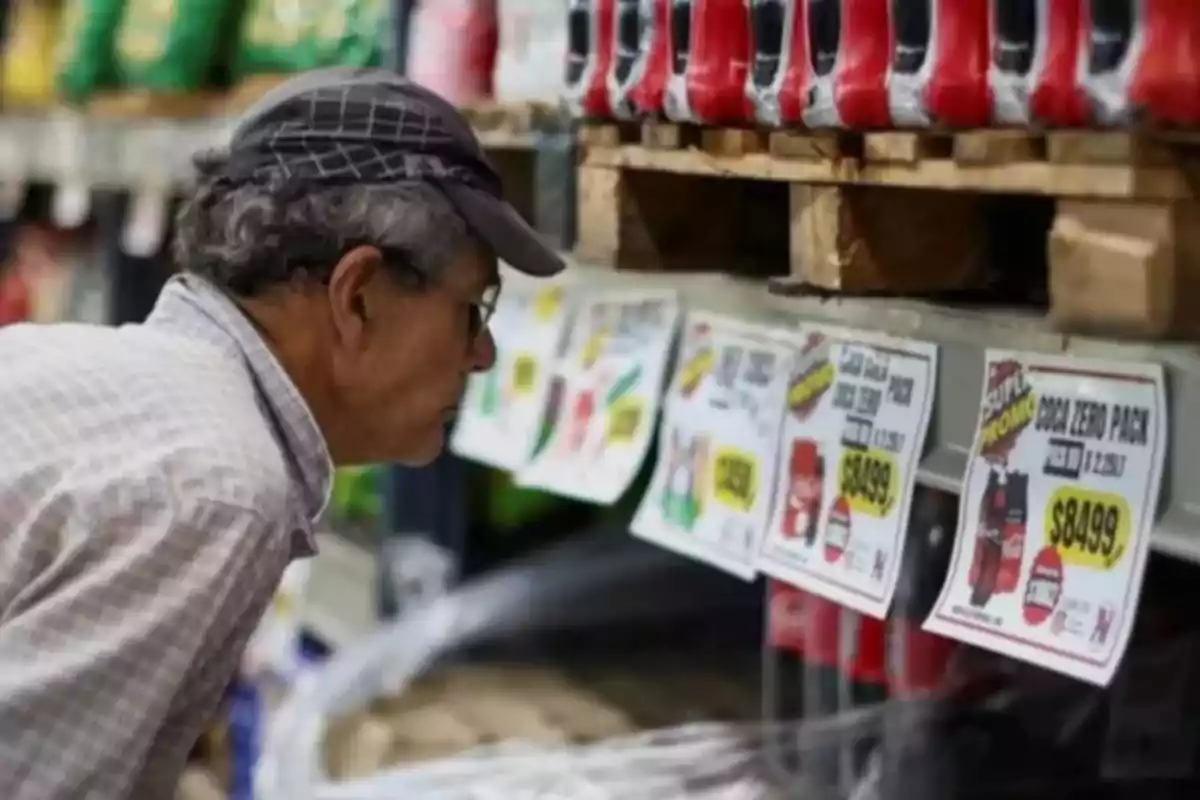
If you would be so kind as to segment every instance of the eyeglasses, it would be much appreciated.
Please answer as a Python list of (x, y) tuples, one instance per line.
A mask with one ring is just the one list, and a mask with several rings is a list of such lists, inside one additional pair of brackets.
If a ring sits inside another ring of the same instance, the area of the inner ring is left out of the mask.
[(472, 304), (469, 325), (472, 339), (480, 335), (487, 328), (494, 313), (500, 296), (501, 286), (498, 282), (488, 286), (484, 291), (482, 298), (478, 301)]

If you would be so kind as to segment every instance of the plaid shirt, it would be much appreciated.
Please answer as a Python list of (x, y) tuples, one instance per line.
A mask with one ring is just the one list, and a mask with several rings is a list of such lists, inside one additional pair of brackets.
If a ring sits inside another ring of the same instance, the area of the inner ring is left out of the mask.
[(170, 797), (190, 748), (216, 708), (288, 562), (313, 552), (313, 527), (327, 503), (332, 469), (324, 441), (305, 403), (250, 323), (230, 301), (203, 281), (191, 276), (172, 279), (147, 324), (110, 328), (75, 325), (19, 325), (0, 330), (0, 728), (0, 798), (10, 800), (105, 800)]

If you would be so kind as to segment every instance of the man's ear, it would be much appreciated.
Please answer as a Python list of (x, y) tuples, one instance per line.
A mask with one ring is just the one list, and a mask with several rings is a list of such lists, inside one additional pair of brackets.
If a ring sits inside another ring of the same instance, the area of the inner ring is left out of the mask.
[(332, 322), (339, 341), (355, 346), (359, 344), (367, 332), (374, 313), (378, 312), (377, 302), (372, 299), (383, 275), (382, 255), (378, 248), (368, 245), (362, 245), (347, 251), (339, 260), (332, 271), (327, 290)]

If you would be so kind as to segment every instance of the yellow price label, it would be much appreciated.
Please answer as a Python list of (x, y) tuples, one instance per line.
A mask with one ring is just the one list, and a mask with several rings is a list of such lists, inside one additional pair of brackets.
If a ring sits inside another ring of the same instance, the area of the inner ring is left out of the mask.
[(835, 375), (835, 366), (828, 361), (804, 375), (789, 387), (787, 398), (787, 407), (793, 409), (804, 408), (827, 390), (832, 385)]
[(878, 449), (865, 450), (844, 450), (839, 461), (838, 474), (840, 493), (848, 502), (852, 512), (875, 518), (885, 518), (895, 505), (899, 490), (900, 471), (892, 455)]
[(730, 508), (743, 513), (751, 510), (758, 494), (759, 470), (757, 460), (752, 453), (729, 448), (719, 449), (714, 457), (713, 480), (713, 495), (716, 501)]
[(1115, 494), (1090, 490), (1072, 485), (1058, 487), (1053, 493), (1045, 509), (1045, 527), (1048, 544), (1057, 550), (1065, 563), (1102, 571), (1110, 570), (1118, 563), (1128, 549), (1131, 532), (1130, 510), (1126, 499)]
[(679, 368), (678, 389), (680, 393), (686, 396), (692, 394), (706, 375), (712, 371), (715, 361), (715, 354), (712, 348), (706, 347)]
[(551, 321), (557, 314), (562, 305), (564, 293), (562, 287), (548, 287), (541, 290), (535, 295), (532, 307), (534, 316), (537, 321), (543, 323)]
[(527, 394), (533, 389), (538, 373), (538, 367), (536, 359), (528, 354), (520, 354), (513, 360), (512, 371), (512, 387), (515, 394)]
[(607, 442), (611, 444), (627, 444), (632, 441), (640, 428), (644, 410), (642, 400), (632, 397), (626, 397), (615, 401), (609, 409), (608, 416)]

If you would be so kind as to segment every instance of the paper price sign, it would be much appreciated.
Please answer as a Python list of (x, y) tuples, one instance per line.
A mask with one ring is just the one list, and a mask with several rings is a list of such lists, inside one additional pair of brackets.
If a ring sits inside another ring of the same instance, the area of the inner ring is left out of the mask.
[(659, 440), (659, 456), (649, 488), (635, 516), (631, 529), (637, 536), (747, 579), (754, 578), (756, 556), (769, 514), (779, 427), (790, 368), (791, 350), (779, 332), (714, 315), (694, 314), (688, 316), (678, 365), (666, 397)]
[(517, 474), (518, 483), (590, 502), (609, 504), (619, 499), (636, 476), (648, 452), (666, 378), (667, 363), (680, 312), (676, 294), (670, 292), (600, 292), (582, 301), (562, 353), (550, 364), (552, 388), (541, 439), (530, 461)]
[(502, 293), (490, 325), (497, 349), (496, 363), (490, 371), (471, 377), (451, 442), (451, 448), (463, 457), (505, 470), (515, 470), (524, 464), (536, 443), (543, 411), (551, 387), (550, 372), (557, 349), (563, 340), (569, 316), (568, 298), (562, 287), (551, 286), (536, 290), (507, 290)]
[(789, 380), (776, 473), (773, 511), (759, 560), (762, 572), (878, 619), (886, 616), (899, 576), (918, 461), (922, 453), (932, 407), (937, 367), (937, 349), (933, 345), (838, 329), (812, 327), (793, 337), (795, 355)]
[(1072, 360), (1068, 358), (989, 350), (978, 427), (964, 486), (954, 556), (946, 581), (925, 629), (1104, 686), (1110, 682), (1128, 644), (1143, 578), (1162, 473), (1167, 427), (1163, 370), (1158, 366)]

